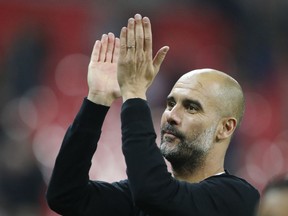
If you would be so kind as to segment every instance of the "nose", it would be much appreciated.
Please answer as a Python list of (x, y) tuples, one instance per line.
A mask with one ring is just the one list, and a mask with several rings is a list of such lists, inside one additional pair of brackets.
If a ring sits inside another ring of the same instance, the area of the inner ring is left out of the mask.
[(181, 110), (176, 106), (174, 106), (171, 110), (167, 110), (165, 111), (166, 116), (166, 120), (169, 124), (174, 125), (179, 125), (181, 121)]

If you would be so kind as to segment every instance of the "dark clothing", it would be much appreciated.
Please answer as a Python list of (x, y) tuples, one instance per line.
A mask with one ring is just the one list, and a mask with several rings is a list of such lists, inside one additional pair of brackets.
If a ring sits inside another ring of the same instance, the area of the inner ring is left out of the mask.
[(190, 183), (174, 179), (168, 171), (164, 160), (155, 142), (156, 137), (149, 108), (146, 101), (139, 99), (130, 99), (123, 104), (121, 113), (122, 129), (122, 149), (126, 160), (128, 180), (111, 183), (89, 180), (88, 174), (91, 164), (91, 160), (96, 148), (101, 133), (101, 129), (108, 107), (97, 105), (85, 99), (81, 108), (74, 122), (69, 128), (66, 134), (57, 159), (47, 193), (47, 199), (50, 207), (61, 215), (110, 216), (149, 216), (185, 216), (252, 216), (254, 208), (259, 198), (259, 192), (244, 180), (227, 173), (210, 177), (198, 183)]

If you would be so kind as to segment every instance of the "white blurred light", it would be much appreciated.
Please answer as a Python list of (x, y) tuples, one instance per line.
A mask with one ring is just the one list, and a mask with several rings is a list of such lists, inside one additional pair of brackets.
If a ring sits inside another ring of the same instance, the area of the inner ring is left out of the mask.
[(19, 141), (26, 139), (30, 136), (33, 131), (40, 127), (41, 124), (46, 124), (50, 122), (54, 119), (57, 114), (58, 110), (58, 102), (56, 97), (54, 93), (50, 88), (43, 86), (37, 86), (27, 91), (22, 97), (14, 99), (6, 104), (3, 109), (1, 115), (1, 119), (0, 121), (4, 131), (11, 139)]
[(7, 103), (4, 107), (1, 114), (1, 118), (0, 120), (3, 130), (9, 138), (10, 137), (12, 140), (21, 141), (28, 138), (32, 131), (27, 125), (21, 118), (19, 111), (20, 109), (21, 111), (20, 104), (20, 99), (18, 98)]
[(32, 102), (37, 112), (37, 124), (34, 126), (38, 128), (42, 125), (45, 125), (49, 123), (54, 120), (55, 117), (57, 116), (59, 104), (58, 105), (58, 100), (54, 92), (50, 87), (44, 86), (38, 86), (31, 89), (25, 94), (25, 98), (29, 98), (30, 100), (28, 101)]
[(280, 149), (277, 145), (273, 144), (270, 146), (264, 151), (262, 159), (262, 166), (265, 171), (269, 177), (273, 177), (273, 176), (277, 175), (282, 172), (284, 164), (284, 158)]
[[(288, 130), (285, 130), (281, 131), (275, 139), (275, 142), (279, 144), (278, 145), (281, 149), (283, 151), (288, 153)], [(288, 158), (287, 159), (288, 161)]]
[(87, 74), (88, 66), (90, 58), (86, 55), (78, 53), (76, 54), (69, 55), (63, 58), (58, 64), (56, 68), (55, 74), (55, 78), (56, 84), (59, 90), (64, 94), (70, 96), (76, 96), (87, 93)]
[(265, 172), (263, 172), (263, 171), (260, 167), (255, 164), (247, 164), (246, 167), (248, 177), (258, 184), (263, 185), (267, 182), (267, 176)]
[(52, 169), (54, 165), (55, 160), (60, 148), (63, 138), (64, 138), (65, 130), (64, 128), (60, 126), (55, 124), (54, 126), (53, 124), (45, 127), (43, 127), (37, 131), (33, 140), (33, 151), (36, 158), (40, 164), (43, 169), (47, 168)]
[(36, 129), (38, 120), (38, 114), (36, 108), (34, 104), (31, 100), (30, 98), (26, 97), (21, 97), (19, 103), (19, 116), (22, 121), (28, 126), (32, 129)]
[(250, 145), (250, 148), (246, 150), (245, 161), (246, 164), (258, 164), (262, 161), (262, 157), (264, 149), (268, 147), (266, 146), (270, 146), (271, 142), (269, 140), (265, 139), (260, 139)]
[[(126, 178), (125, 171), (125, 166), (123, 162), (123, 158), (119, 157), (120, 155), (108, 146), (102, 143), (101, 142), (101, 146), (99, 146), (97, 150), (96, 155), (92, 160), (92, 166), (89, 174), (91, 179), (100, 179), (104, 181), (111, 182)], [(105, 169), (102, 168), (105, 167)]]

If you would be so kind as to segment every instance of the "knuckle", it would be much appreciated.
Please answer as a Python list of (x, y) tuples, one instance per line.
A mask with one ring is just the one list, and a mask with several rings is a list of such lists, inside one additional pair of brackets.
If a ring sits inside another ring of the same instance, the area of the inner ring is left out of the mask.
[(120, 49), (126, 49), (126, 44), (122, 43), (121, 45), (120, 43)]
[(145, 56), (143, 52), (141, 51), (137, 51), (136, 54), (137, 61), (141, 61), (141, 62), (145, 61)]
[(151, 40), (153, 38), (149, 35), (145, 35), (145, 40)]
[(144, 38), (145, 37), (141, 34), (140, 33), (137, 37), (138, 39), (143, 40)]

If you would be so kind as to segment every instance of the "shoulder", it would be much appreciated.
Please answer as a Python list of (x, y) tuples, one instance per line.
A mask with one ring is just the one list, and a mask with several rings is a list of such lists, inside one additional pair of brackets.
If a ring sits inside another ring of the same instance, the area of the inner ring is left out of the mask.
[(212, 176), (206, 179), (199, 183), (202, 187), (213, 192), (229, 196), (237, 196), (240, 198), (244, 198), (246, 199), (248, 197), (252, 199), (258, 200), (260, 195), (259, 194), (258, 190), (252, 185), (244, 179), (228, 173), (227, 173), (220, 175), (216, 176)]
[[(236, 176), (225, 173), (225, 174), (214, 176), (209, 177), (198, 183), (178, 182), (180, 183), (180, 187), (184, 192), (182, 193), (182, 197), (186, 194), (189, 196), (189, 200), (193, 200), (196, 209), (201, 209), (201, 211), (205, 212), (205, 215), (232, 215), (236, 216), (241, 215), (251, 216), (258, 202), (259, 198), (259, 192), (249, 183), (245, 180)], [(190, 206), (192, 202), (188, 202), (187, 205)], [(189, 193), (185, 193), (184, 193), (185, 191)]]

